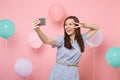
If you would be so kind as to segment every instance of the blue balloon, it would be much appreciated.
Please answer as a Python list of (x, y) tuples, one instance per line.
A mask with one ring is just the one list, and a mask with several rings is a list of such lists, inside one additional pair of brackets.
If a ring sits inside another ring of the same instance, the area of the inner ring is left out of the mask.
[(106, 59), (108, 64), (114, 68), (116, 68), (120, 67), (120, 48), (116, 47), (112, 47), (111, 49), (110, 47), (106, 53)]
[(8, 39), (9, 38), (13, 35), (15, 31), (15, 27), (13, 26), (15, 26), (13, 22), (12, 21), (7, 19), (2, 19), (4, 20), (0, 20), (0, 37), (5, 38), (3, 39)]

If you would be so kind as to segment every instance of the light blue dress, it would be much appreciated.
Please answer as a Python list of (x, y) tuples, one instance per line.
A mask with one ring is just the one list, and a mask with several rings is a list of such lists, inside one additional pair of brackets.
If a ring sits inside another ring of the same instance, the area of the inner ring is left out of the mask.
[[(66, 66), (66, 63), (68, 65), (74, 65), (78, 64), (81, 56), (81, 52), (78, 43), (77, 45), (77, 41), (75, 41), (71, 43), (73, 48), (73, 49), (70, 50), (64, 47), (64, 37), (62, 36), (57, 36), (56, 39), (56, 44), (52, 47), (57, 47), (56, 63), (51, 71), (49, 78), (49, 80), (79, 80), (79, 73), (78, 66)], [(86, 33), (82, 34), (82, 35), (84, 43), (84, 44), (86, 47), (87, 33)], [(63, 64), (58, 64), (57, 62), (61, 63)], [(65, 65), (61, 65), (64, 64), (65, 64)]]

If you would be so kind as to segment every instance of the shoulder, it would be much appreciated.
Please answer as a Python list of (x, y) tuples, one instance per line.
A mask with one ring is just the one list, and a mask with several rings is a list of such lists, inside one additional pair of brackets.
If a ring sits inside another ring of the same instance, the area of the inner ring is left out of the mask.
[(58, 35), (55, 37), (55, 40), (64, 40), (64, 36)]
[(87, 31), (86, 33), (83, 33), (82, 36), (83, 39), (87, 39), (88, 35)]
[(88, 35), (87, 31), (86, 33), (83, 33), (82, 36), (84, 44), (85, 48), (87, 44)]
[(64, 36), (57, 35), (55, 38), (55, 45), (54, 43), (53, 47), (59, 47), (63, 45), (64, 43)]

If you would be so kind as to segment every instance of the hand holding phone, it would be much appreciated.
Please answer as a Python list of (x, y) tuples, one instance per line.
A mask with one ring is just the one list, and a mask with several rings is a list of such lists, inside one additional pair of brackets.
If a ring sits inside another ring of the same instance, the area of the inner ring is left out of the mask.
[(38, 18), (34, 20), (33, 23), (32, 28), (35, 29), (40, 29), (38, 27), (46, 25), (46, 19), (44, 18)]
[(39, 18), (40, 22), (41, 23), (36, 26), (41, 26), (46, 25), (46, 18)]

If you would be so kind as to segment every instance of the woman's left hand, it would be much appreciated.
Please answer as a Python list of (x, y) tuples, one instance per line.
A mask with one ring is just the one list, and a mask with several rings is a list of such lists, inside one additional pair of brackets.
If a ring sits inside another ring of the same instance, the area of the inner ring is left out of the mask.
[(83, 28), (83, 24), (81, 23), (74, 22), (74, 24), (78, 25), (76, 26), (74, 27), (76, 28), (81, 28), (79, 27)]

